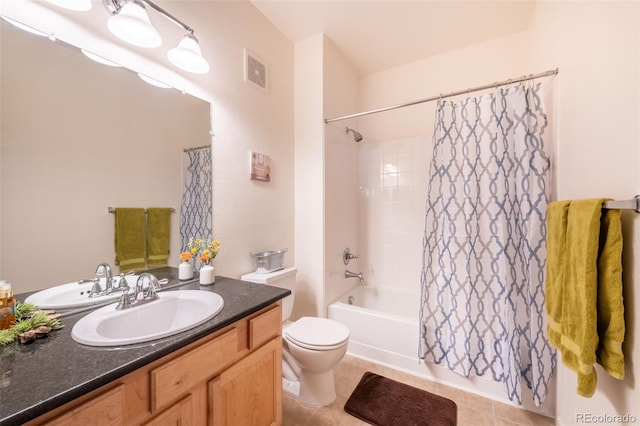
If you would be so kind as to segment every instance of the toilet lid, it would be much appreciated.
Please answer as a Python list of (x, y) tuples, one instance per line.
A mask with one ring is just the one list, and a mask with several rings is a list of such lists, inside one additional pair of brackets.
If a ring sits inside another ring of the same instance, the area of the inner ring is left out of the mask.
[(284, 330), (285, 336), (296, 342), (304, 346), (318, 347), (319, 348), (339, 345), (345, 342), (349, 337), (349, 329), (339, 322), (326, 318), (306, 317), (302, 317)]

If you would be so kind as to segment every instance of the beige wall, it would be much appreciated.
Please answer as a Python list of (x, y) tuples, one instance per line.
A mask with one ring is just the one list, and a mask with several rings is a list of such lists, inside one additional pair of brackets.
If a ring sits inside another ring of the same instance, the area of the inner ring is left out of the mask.
[[(326, 124), (324, 142), (325, 150), (325, 178), (324, 204), (325, 216), (325, 274), (323, 315), (326, 315), (327, 306), (348, 290), (359, 284), (359, 280), (354, 278), (346, 279), (344, 275), (346, 268), (355, 273), (360, 272), (359, 260), (353, 260), (346, 267), (342, 259), (344, 248), (349, 247), (354, 254), (360, 253), (357, 241), (357, 203), (358, 179), (358, 153), (359, 145), (354, 141), (352, 133), (346, 134), (345, 125), (359, 130), (355, 120)], [(325, 39), (324, 45), (323, 84), (324, 115), (321, 119), (347, 114), (355, 110), (357, 106), (357, 77), (353, 67), (329, 39)]]
[[(356, 193), (357, 189), (357, 146), (350, 135), (345, 134), (344, 125), (352, 126), (353, 122), (324, 125), (323, 118), (347, 113), (356, 107), (357, 93), (357, 78), (353, 68), (329, 39), (322, 35), (317, 35), (295, 44), (296, 80), (296, 143), (295, 147), (296, 187), (296, 262), (298, 269), (298, 284), (293, 316), (298, 317), (303, 315), (326, 316), (327, 305), (352, 287), (358, 284), (357, 280), (344, 278), (345, 266), (342, 261), (342, 254), (345, 247), (350, 247), (356, 254), (358, 250), (357, 241)], [(357, 261), (350, 263), (349, 270), (359, 271)]]
[[(363, 77), (360, 82), (359, 109), (366, 110), (559, 67), (560, 75), (542, 80), (546, 106), (554, 137), (550, 148), (554, 153), (554, 191), (559, 199), (607, 196), (618, 199), (629, 199), (639, 192), (638, 160), (640, 155), (639, 119), (640, 91), (640, 5), (636, 2), (552, 2), (538, 2), (528, 31), (449, 52), (427, 59)], [(392, 285), (419, 291), (421, 258), (410, 254), (421, 249), (424, 212), (423, 201), (391, 202), (384, 195), (412, 192), (426, 193), (426, 174), (416, 166), (415, 156), (425, 163), (429, 161), (435, 102), (360, 119), (361, 132), (368, 134), (369, 145), (361, 148), (361, 183), (378, 182), (379, 197), (361, 197), (359, 222), (370, 221), (375, 223), (359, 235), (364, 267), (375, 285)], [(598, 368), (599, 385), (593, 398), (587, 399), (575, 395), (575, 374), (562, 366), (558, 368), (556, 394), (552, 393), (540, 411), (557, 415), (558, 425), (578, 424), (576, 414), (633, 414), (640, 420), (637, 402), (640, 397), (635, 381), (640, 374), (638, 365), (640, 324), (635, 313), (640, 302), (636, 273), (638, 262), (636, 247), (640, 240), (636, 222), (640, 219), (635, 213), (625, 212), (623, 216), (625, 235), (624, 271), (627, 332), (624, 349), (627, 361), (626, 380), (616, 381)], [(380, 268), (380, 241), (389, 239), (387, 221), (397, 220), (411, 224), (406, 241), (399, 231), (393, 234), (407, 254), (404, 258), (394, 258), (397, 268)], [(384, 176), (376, 171), (382, 159), (400, 163), (408, 150), (415, 159), (406, 169), (413, 182), (393, 189), (384, 187)], [(452, 382), (458, 386), (473, 389), (472, 383)], [(394, 280), (400, 271), (405, 271), (401, 280)], [(486, 392), (488, 387), (481, 385), (477, 392)], [(420, 143), (427, 143), (430, 149), (422, 150)]]
[(318, 35), (295, 44), (295, 217), (295, 256), (298, 269), (296, 295), (293, 317), (308, 316), (319, 316), (323, 309), (324, 269), (324, 241), (325, 237), (324, 218), (324, 176), (325, 152), (323, 139), (324, 129), (322, 120), (323, 108), (323, 50), (324, 36)]

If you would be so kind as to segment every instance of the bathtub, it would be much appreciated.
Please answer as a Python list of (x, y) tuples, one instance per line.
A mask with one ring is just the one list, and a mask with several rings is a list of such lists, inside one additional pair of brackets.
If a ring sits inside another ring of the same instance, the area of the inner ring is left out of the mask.
[[(362, 358), (433, 381), (457, 388), (509, 404), (513, 404), (506, 398), (503, 385), (482, 377), (474, 377), (466, 378), (438, 365), (420, 362), (418, 356), (420, 294), (391, 288), (359, 286), (328, 306), (328, 317), (340, 322), (350, 329), (350, 337), (347, 354)], [(524, 408), (548, 416), (555, 416), (555, 384), (552, 388), (543, 405), (537, 408), (533, 403), (528, 389), (523, 389)]]
[(328, 317), (340, 322), (348, 327), (350, 331), (350, 337), (348, 349), (349, 354), (365, 358), (402, 369), (412, 370), (418, 367), (418, 316), (420, 295), (409, 292), (388, 288), (359, 286), (328, 307)]

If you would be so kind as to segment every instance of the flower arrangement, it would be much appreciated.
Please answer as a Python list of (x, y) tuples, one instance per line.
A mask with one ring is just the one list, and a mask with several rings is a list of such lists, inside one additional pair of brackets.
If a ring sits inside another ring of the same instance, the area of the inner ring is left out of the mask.
[(208, 265), (217, 256), (220, 246), (220, 242), (216, 240), (190, 238), (187, 247), (187, 251), (181, 253), (180, 258), (184, 261), (188, 261), (193, 258), (197, 258), (198, 262)]

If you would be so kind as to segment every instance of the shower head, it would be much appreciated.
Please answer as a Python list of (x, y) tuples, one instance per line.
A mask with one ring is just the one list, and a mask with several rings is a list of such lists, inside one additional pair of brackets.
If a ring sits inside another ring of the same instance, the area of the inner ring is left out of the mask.
[(359, 142), (363, 140), (363, 136), (357, 131), (353, 129), (346, 127), (346, 133), (352, 132), (353, 133), (355, 142)]

